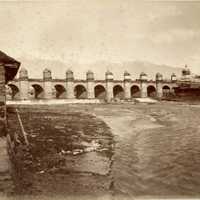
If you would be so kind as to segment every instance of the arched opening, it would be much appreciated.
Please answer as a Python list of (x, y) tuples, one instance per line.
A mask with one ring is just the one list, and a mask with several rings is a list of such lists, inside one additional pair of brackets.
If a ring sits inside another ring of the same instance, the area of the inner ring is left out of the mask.
[(77, 85), (74, 89), (74, 96), (78, 99), (86, 99), (87, 97), (87, 92), (86, 88), (82, 85)]
[(8, 84), (8, 86), (6, 90), (6, 93), (7, 99), (13, 100), (17, 100), (21, 98), (20, 97), (19, 89), (16, 85), (12, 84)]
[(147, 93), (148, 97), (156, 97), (156, 88), (155, 87), (151, 85), (152, 86), (148, 86), (147, 89)]
[(163, 86), (162, 90), (163, 92), (163, 96), (166, 97), (170, 95), (170, 87), (166, 85), (164, 86)]
[(120, 99), (124, 99), (124, 89), (121, 87), (123, 86), (117, 85), (115, 86), (114, 86), (113, 90), (113, 94), (114, 98)]
[(139, 86), (135, 85), (134, 84), (131, 88), (131, 96), (132, 98), (139, 97), (140, 97), (140, 90)]
[(177, 87), (172, 87), (170, 92), (172, 96), (176, 96), (177, 94), (176, 93)]
[(43, 88), (39, 85), (38, 84), (34, 84), (32, 85), (33, 89), (30, 93), (31, 96), (35, 99), (42, 99), (44, 94), (44, 92)]
[(94, 90), (95, 96), (95, 98), (102, 99), (106, 99), (106, 91), (104, 87), (105, 86), (100, 85), (96, 85), (98, 86), (95, 86)]
[(56, 86), (55, 84), (55, 97), (58, 99), (64, 99), (66, 96), (66, 90), (64, 86), (62, 85), (57, 84)]

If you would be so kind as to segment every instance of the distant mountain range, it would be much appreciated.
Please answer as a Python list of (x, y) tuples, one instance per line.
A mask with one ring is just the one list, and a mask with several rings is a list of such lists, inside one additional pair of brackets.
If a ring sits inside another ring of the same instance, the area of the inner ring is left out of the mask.
[(42, 78), (42, 71), (46, 68), (52, 70), (52, 74), (53, 78), (65, 78), (65, 73), (67, 69), (71, 69), (74, 73), (74, 77), (78, 79), (85, 79), (87, 70), (92, 70), (95, 75), (95, 79), (105, 79), (105, 72), (108, 70), (114, 73), (114, 79), (123, 79), (123, 74), (126, 69), (131, 75), (132, 79), (138, 78), (141, 72), (145, 72), (148, 75), (149, 79), (154, 79), (157, 72), (163, 73), (164, 78), (170, 78), (171, 74), (174, 73), (179, 77), (181, 73), (182, 68), (175, 67), (164, 65), (159, 65), (148, 62), (140, 61), (134, 61), (119, 63), (110, 63), (105, 61), (101, 61), (90, 64), (68, 63), (64, 63), (60, 61), (55, 60), (29, 59), (19, 58), (22, 67), (27, 68), (30, 78)]

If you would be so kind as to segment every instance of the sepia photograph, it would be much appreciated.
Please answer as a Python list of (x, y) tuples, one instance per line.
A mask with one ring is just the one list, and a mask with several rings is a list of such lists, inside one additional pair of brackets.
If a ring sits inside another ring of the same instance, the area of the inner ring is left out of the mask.
[(200, 199), (200, 1), (182, 0), (143, 0), (139, 1), (131, 0), (0, 0), (0, 142), (0, 200), (123, 200)]

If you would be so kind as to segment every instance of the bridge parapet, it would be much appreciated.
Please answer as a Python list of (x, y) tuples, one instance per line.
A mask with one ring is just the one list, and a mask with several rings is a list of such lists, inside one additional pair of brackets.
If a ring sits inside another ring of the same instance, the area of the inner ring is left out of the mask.
[[(13, 99), (18, 98), (22, 99), (39, 98), (69, 98), (78, 98), (78, 96), (86, 98), (97, 98), (99, 90), (104, 90), (105, 98), (109, 101), (117, 96), (116, 94), (117, 88), (122, 92), (123, 90), (123, 98), (130, 99), (136, 95), (132, 95), (137, 92), (137, 97), (146, 97), (150, 95), (151, 91), (155, 91), (157, 97), (162, 97), (163, 93), (163, 87), (172, 89), (172, 88), (177, 86), (177, 82), (175, 74), (171, 76), (171, 79), (163, 79), (163, 76), (159, 73), (157, 73), (154, 80), (149, 80), (147, 74), (141, 73), (139, 79), (131, 79), (131, 74), (125, 71), (123, 80), (118, 80), (114, 79), (113, 73), (108, 70), (105, 74), (105, 79), (101, 80), (95, 79), (93, 72), (89, 70), (86, 74), (86, 79), (74, 79), (73, 71), (69, 70), (66, 71), (66, 78), (61, 79), (59, 78), (52, 78), (51, 71), (46, 68), (43, 72), (43, 78), (29, 78), (27, 70), (22, 69), (20, 77), (17, 79), (15, 79), (8, 84), (13, 84), (20, 93), (15, 95)], [(77, 88), (81, 90), (85, 91), (85, 95), (78, 95)], [(31, 97), (29, 96), (31, 92)]]

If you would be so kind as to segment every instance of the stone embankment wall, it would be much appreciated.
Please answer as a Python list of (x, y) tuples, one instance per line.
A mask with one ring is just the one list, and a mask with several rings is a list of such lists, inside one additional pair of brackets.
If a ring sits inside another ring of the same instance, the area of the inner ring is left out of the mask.
[(1, 199), (1, 195), (9, 194), (12, 192), (13, 186), (13, 182), (10, 171), (10, 161), (8, 153), (9, 148), (7, 144), (7, 138), (5, 137), (7, 133), (7, 129), (6, 128), (7, 124), (6, 115), (6, 104), (5, 77), (5, 70), (4, 65), (1, 65), (0, 63), (0, 175), (1, 173), (0, 180), (0, 197)]
[(5, 70), (3, 65), (1, 63), (0, 65), (0, 136), (5, 135), (6, 128), (5, 130), (6, 124), (6, 109), (5, 104), (6, 98), (5, 81)]

